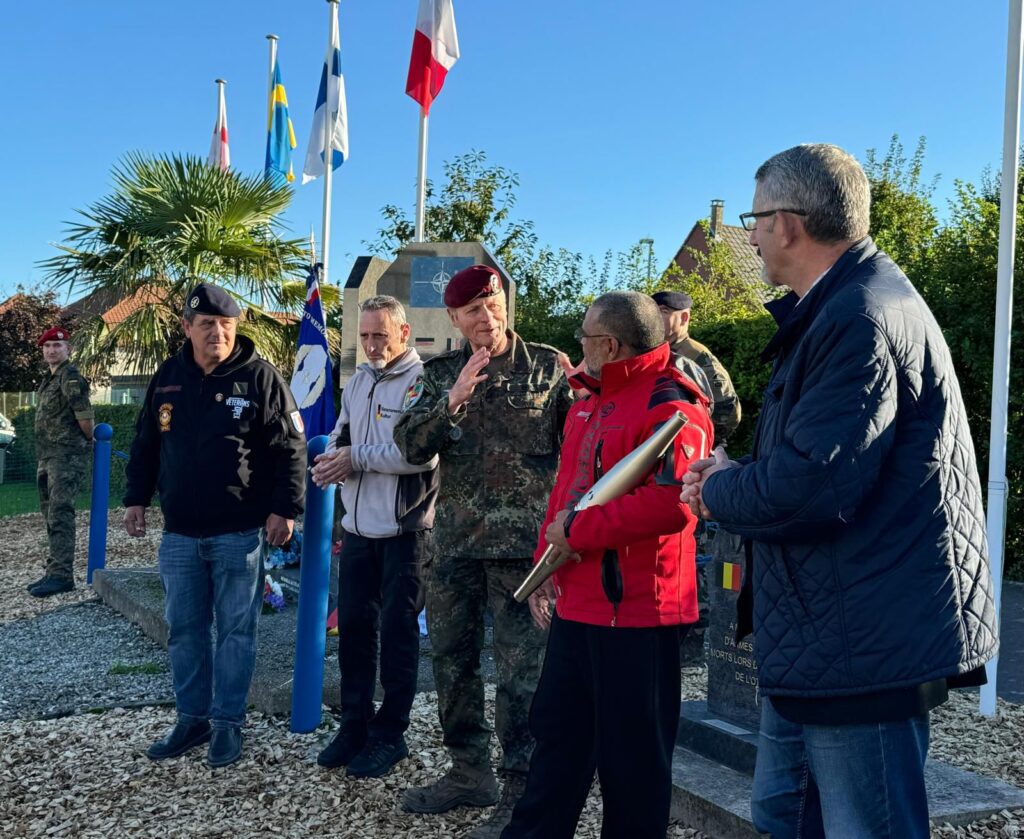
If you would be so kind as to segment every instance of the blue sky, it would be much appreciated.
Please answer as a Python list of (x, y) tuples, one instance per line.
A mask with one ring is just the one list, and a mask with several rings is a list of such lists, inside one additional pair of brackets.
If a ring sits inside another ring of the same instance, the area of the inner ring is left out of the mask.
[[(811, 0), (709, 2), (590, 0), (454, 0), (462, 54), (432, 111), (429, 174), (440, 181), (442, 161), (472, 149), (486, 150), (490, 160), (520, 174), (518, 217), (533, 220), (542, 243), (597, 255), (652, 237), (659, 265), (666, 262), (713, 198), (725, 199), (727, 222), (749, 207), (753, 171), (768, 155), (801, 141), (837, 142), (862, 158), (868, 147), (884, 151), (895, 132), (911, 151), (919, 135), (927, 136), (926, 177), (941, 176), (936, 197), (944, 204), (957, 178), (977, 181), (984, 167), (1000, 165), (1007, 3), (865, 0), (855, 6)], [(232, 165), (244, 171), (261, 170), (264, 156), (268, 32), (279, 35), (281, 65), (299, 143), (295, 169), (301, 170), (327, 36), (327, 4), (321, 0), (176, 0), (172, 3), (58, 0), (54, 3), (19, 3), (6, 9), (6, 130), (0, 133), (0, 158), (5, 162), (4, 217), (0, 230), (0, 295), (20, 284), (37, 289), (44, 279), (36, 261), (52, 255), (67, 221), (110, 189), (110, 168), (126, 151), (206, 153), (215, 117), (215, 77), (226, 78)], [(403, 93), (417, 0), (341, 0), (340, 22), (350, 124), (351, 158), (335, 177), (331, 280), (338, 282), (376, 234), (383, 204), (414, 205), (418, 106)], [(320, 225), (320, 181), (299, 188), (285, 221), (297, 237)]]

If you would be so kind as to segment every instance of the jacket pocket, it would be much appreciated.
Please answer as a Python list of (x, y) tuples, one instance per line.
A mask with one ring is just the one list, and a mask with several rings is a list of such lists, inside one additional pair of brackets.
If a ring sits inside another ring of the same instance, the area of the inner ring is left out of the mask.
[(509, 430), (511, 448), (520, 454), (537, 456), (550, 455), (554, 449), (553, 419), (550, 408), (550, 390), (536, 386), (520, 386), (510, 388), (507, 397), (508, 404), (511, 409), (510, 416)]

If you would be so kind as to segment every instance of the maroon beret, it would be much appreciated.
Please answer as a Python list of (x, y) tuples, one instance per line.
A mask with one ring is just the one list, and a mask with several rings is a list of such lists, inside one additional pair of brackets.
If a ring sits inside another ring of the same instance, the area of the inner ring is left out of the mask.
[(502, 293), (502, 283), (500, 275), (496, 270), (485, 265), (476, 264), (459, 271), (451, 278), (444, 291), (443, 300), (446, 307), (456, 309), (466, 305), (478, 298), (493, 296)]
[(51, 327), (42, 334), (36, 345), (40, 347), (47, 341), (70, 341), (70, 332), (66, 329), (62, 327)]

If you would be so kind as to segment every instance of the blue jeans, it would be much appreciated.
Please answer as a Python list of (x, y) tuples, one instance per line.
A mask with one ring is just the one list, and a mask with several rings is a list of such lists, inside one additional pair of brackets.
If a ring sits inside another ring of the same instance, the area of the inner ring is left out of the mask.
[(779, 839), (928, 839), (929, 821), (923, 770), (929, 743), (929, 724), (927, 714), (896, 722), (826, 726), (795, 724), (784, 719), (774, 709), (770, 699), (764, 697), (752, 797), (752, 815), (756, 829)]
[[(262, 606), (264, 537), (261, 528), (197, 538), (164, 532), (158, 554), (159, 570), (166, 597), (165, 615), (169, 630), (168, 648), (179, 721), (188, 723), (211, 719), (215, 727), (241, 726), (245, 719), (246, 701), (255, 664), (257, 620)], [(215, 650), (211, 631), (215, 617), (217, 633)]]

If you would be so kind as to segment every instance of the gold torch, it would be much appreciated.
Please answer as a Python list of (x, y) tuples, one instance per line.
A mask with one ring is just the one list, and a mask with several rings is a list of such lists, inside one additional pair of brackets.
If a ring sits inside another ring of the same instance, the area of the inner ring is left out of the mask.
[[(642, 484), (647, 478), (652, 469), (668, 450), (678, 434), (687, 423), (685, 415), (677, 410), (651, 437), (622, 459), (607, 473), (600, 478), (574, 505), (566, 524), (567, 531), (574, 514), (593, 506), (598, 506), (627, 493)], [(514, 594), (516, 601), (522, 603), (559, 567), (567, 561), (568, 556), (557, 552), (549, 545), (540, 559)]]

